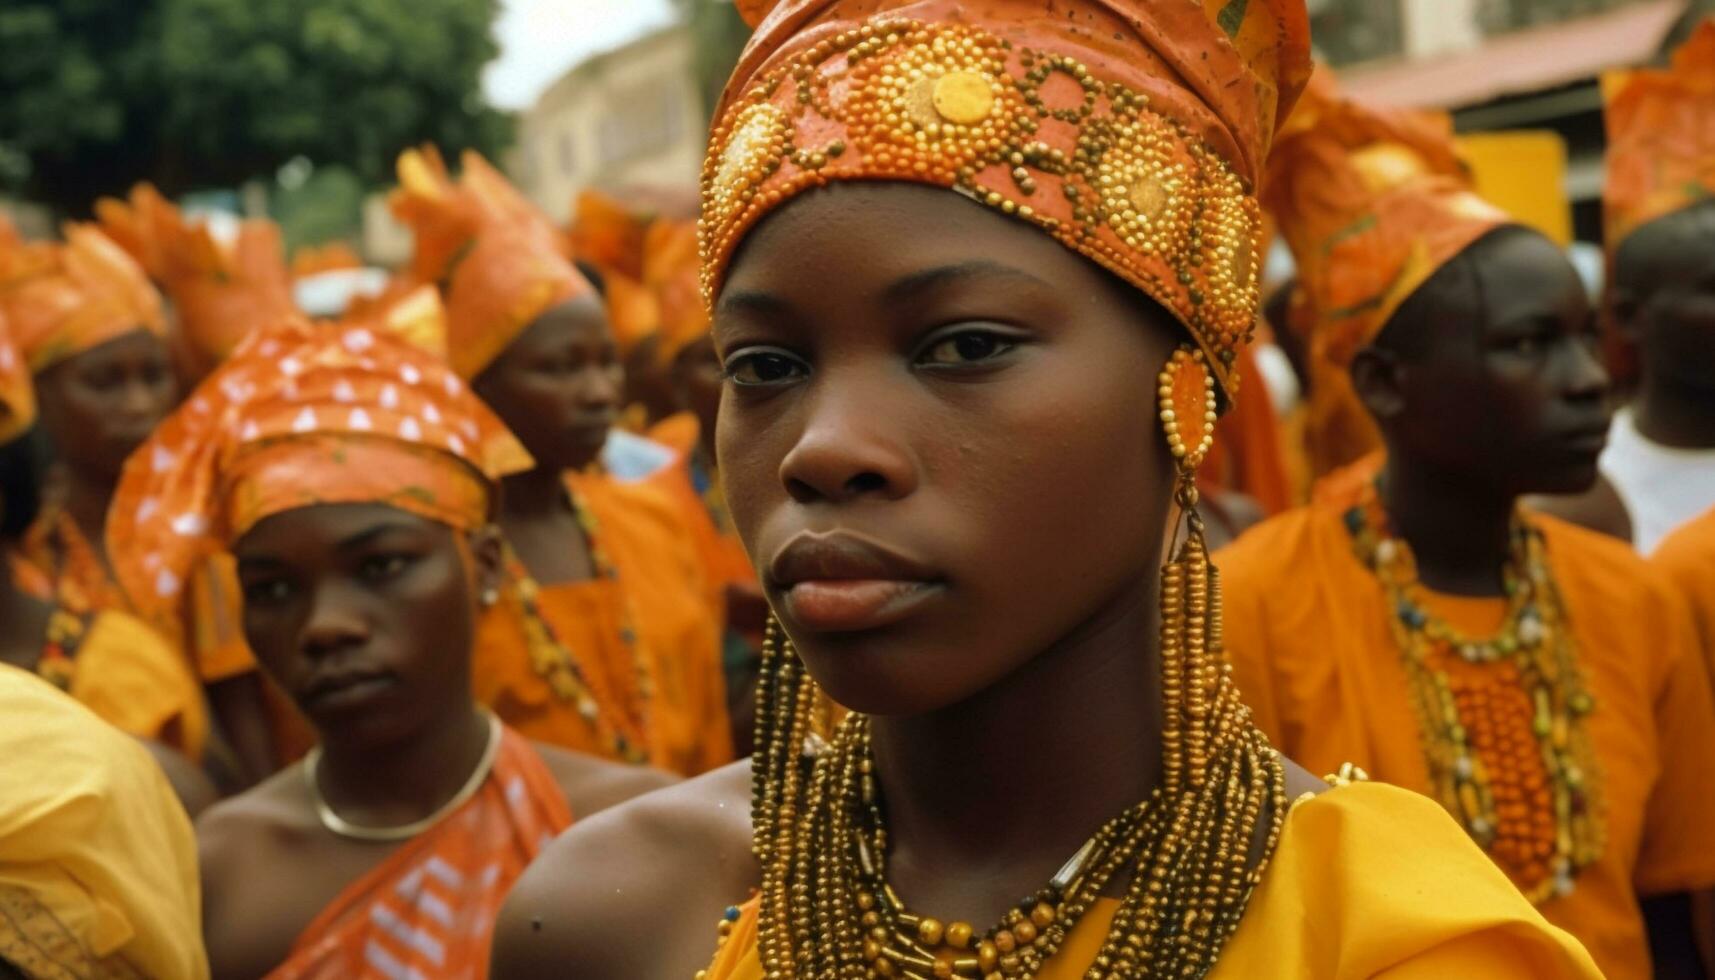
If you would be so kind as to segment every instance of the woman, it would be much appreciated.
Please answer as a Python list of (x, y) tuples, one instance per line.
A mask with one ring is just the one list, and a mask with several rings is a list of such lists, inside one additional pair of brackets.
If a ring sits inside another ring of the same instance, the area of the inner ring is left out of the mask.
[(688, 775), (706, 771), (732, 759), (718, 649), (718, 621), (682, 524), (659, 492), (591, 473), (620, 410), (621, 371), (600, 302), (586, 280), (559, 254), (559, 238), (546, 221), (476, 154), (465, 154), (462, 178), (455, 184), (433, 154), (407, 153), (400, 161), (401, 184), (394, 207), (417, 234), (416, 275), (441, 284), (447, 298), (453, 366), (521, 440), (537, 465), (505, 479), (500, 518), (505, 576), (499, 602), (485, 619), (475, 676), (479, 698), (521, 731), (549, 743)]
[[(1066, 3), (1049, 19), (1037, 2), (793, 2), (764, 19), (732, 82), (705, 173), (705, 272), (727, 384), (717, 444), (733, 519), (758, 563), (781, 628), (764, 656), (755, 762), (655, 796), (563, 840), (511, 898), (496, 945), (496, 975), (771, 977), (880, 976), (1596, 976), (1577, 944), (1547, 926), (1439, 811), (1419, 797), (1376, 784), (1330, 789), (1282, 761), (1249, 722), (1220, 658), (1219, 605), (1195, 516), (1179, 529), (1168, 567), (1160, 568), (1169, 503), (1187, 504), (1232, 359), (1255, 315), (1255, 202), (1248, 194), (1277, 116), (1300, 86), (1309, 53), (1303, 4)], [(821, 693), (853, 712), (826, 741), (818, 737)], [(568, 876), (596, 853), (627, 853), (625, 867)], [(711, 966), (711, 934), (726, 936)]]
[[(199, 685), (180, 655), (139, 620), (117, 610), (80, 610), (42, 596), (46, 590), (19, 586), (36, 575), (26, 568), (20, 574), (0, 576), (0, 662), (37, 674), (73, 696), (109, 724), (143, 740), (167, 770), (186, 807), (194, 813), (212, 801), (213, 789), (192, 760), (202, 760), (208, 733), (208, 719)], [(27, 370), (0, 318), (0, 555), (13, 565), (20, 536), (36, 516), (47, 454), (39, 439), (27, 435), (35, 418), (35, 402)]]
[(435, 355), (371, 330), (289, 323), (258, 334), (208, 379), (127, 471), (116, 510), (117, 529), (136, 545), (124, 552), (119, 569), (129, 588), (170, 613), (187, 574), (205, 554), (229, 550), (239, 563), (245, 637), (261, 665), (315, 727), (321, 743), (304, 761), (208, 812), (199, 822), (208, 947), (215, 977), (329, 978), (372, 974), (464, 977), (480, 970), (500, 896), (546, 841), (579, 817), (665, 783), (659, 774), (536, 746), (504, 726), (474, 701), (470, 673), (479, 603), (500, 581), (494, 481), (529, 461), (520, 448)]
[(165, 344), (162, 302), (138, 266), (116, 244), (91, 226), (69, 225), (63, 243), (22, 243), (8, 229), (0, 230), (0, 304), (19, 349), (34, 376), (42, 426), (53, 446), (62, 480), (25, 537), (21, 556), (44, 577), (49, 594), (62, 604), (78, 611), (129, 608), (111, 575), (104, 530), (112, 494), (124, 462), (174, 404), (176, 388)]

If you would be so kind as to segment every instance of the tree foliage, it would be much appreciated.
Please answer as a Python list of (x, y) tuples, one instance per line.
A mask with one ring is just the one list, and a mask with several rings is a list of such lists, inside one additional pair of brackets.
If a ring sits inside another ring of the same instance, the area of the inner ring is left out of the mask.
[(0, 15), (0, 183), (68, 212), (82, 212), (95, 195), (121, 190), (134, 180), (151, 179), (171, 195), (197, 187), (231, 186), (266, 175), (296, 157), (345, 166), (367, 183), (383, 182), (399, 149), (423, 141), (496, 153), (510, 140), (509, 119), (482, 101), (479, 72), (498, 52), (491, 28), (499, 0), (8, 0)]

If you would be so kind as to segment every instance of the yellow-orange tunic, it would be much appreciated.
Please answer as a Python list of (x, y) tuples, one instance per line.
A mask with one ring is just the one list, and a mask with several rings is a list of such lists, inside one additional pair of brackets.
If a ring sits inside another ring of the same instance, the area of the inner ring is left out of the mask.
[[(1542, 913), (1583, 941), (1611, 980), (1647, 980), (1652, 970), (1638, 898), (1715, 886), (1715, 790), (1705, 774), (1715, 770), (1715, 713), (1703, 664), (1693, 650), (1688, 618), (1673, 592), (1626, 545), (1546, 517), (1532, 517), (1540, 526), (1596, 709), (1586, 722), (1600, 770), (1601, 795), (1606, 802), (1607, 845), (1601, 860), (1579, 873), (1573, 893), (1543, 903)], [(1260, 725), (1285, 755), (1318, 772), (1352, 760), (1377, 779), (1427, 794), (1432, 789), (1422, 739), (1383, 587), (1357, 557), (1341, 515), (1364, 483), (1349, 472), (1323, 484), (1317, 502), (1263, 524), (1215, 556), (1226, 595), (1226, 641), (1242, 692)], [(1487, 617), (1490, 631), (1504, 619), (1503, 600), (1440, 598), (1435, 611), (1469, 627)]]
[[(1601, 975), (1576, 940), (1544, 921), (1442, 810), (1424, 798), (1381, 784), (1359, 784), (1332, 791), (1292, 808), (1275, 855), (1238, 928), (1210, 974), (1210, 979), (1413, 980), (1542, 978), (1598, 980)], [(1080, 980), (1098, 952), (1119, 903), (1100, 900), (1074, 928), (1061, 950), (1039, 975), (1041, 980)], [(763, 980), (756, 948), (756, 901), (750, 902), (708, 972), (706, 980)]]
[(486, 976), (493, 930), (508, 890), (547, 843), (573, 823), (563, 792), (534, 748), (515, 732), (507, 731), (487, 782), (468, 803), (387, 857), (382, 863), (345, 889), (301, 934), (286, 962), (269, 973), (266, 980), (339, 980), (382, 977), (459, 978)]
[(1697, 627), (1706, 666), (1715, 681), (1715, 509), (1685, 525), (1662, 543), (1650, 560), (1666, 574), (1689, 604)]
[[(542, 586), (537, 603), (559, 639), (594, 683), (609, 691), (633, 691), (639, 658), (621, 634), (627, 623), (634, 629), (642, 666), (649, 674), (652, 690), (643, 707), (651, 765), (683, 775), (696, 775), (731, 761), (732, 749), (720, 659), (718, 621), (708, 604), (699, 563), (674, 508), (655, 488), (583, 474), (567, 478), (575, 493), (596, 518), (600, 547), (618, 571), (618, 581), (601, 579)], [(615, 753), (572, 701), (558, 699), (534, 668), (520, 611), (510, 599), (489, 610), (480, 624), (473, 669), (476, 696), (507, 724), (535, 741), (612, 758)]]

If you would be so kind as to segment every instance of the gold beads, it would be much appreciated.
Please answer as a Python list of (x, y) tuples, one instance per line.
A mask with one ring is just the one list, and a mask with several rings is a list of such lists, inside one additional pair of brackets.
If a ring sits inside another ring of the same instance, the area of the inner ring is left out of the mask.
[(972, 25), (877, 20), (781, 56), (715, 124), (702, 176), (703, 209), (699, 226), (705, 299), (712, 302), (722, 283), (727, 262), (748, 230), (767, 212), (802, 192), (842, 179), (906, 180), (952, 189), (1003, 214), (1033, 223), (1065, 245), (1127, 280), (1177, 316), (1206, 355), (1217, 386), (1233, 392), (1236, 349), (1250, 338), (1260, 300), (1256, 273), (1260, 215), (1255, 198), (1227, 161), (1181, 121), (1161, 113), (1147, 95), (1098, 77), (1074, 56), (1023, 48)]
[(1218, 399), (1213, 375), (1209, 372), (1203, 351), (1182, 347), (1175, 351), (1158, 376), (1158, 395), (1159, 415), (1170, 451), (1182, 470), (1194, 469), (1200, 465), (1213, 445), (1214, 430), (1218, 416)]

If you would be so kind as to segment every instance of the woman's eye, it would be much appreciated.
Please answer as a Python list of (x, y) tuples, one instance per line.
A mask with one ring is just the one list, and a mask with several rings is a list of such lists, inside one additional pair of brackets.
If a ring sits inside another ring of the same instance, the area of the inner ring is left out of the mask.
[(243, 585), (243, 597), (246, 603), (252, 605), (262, 605), (278, 603), (283, 601), (291, 595), (290, 584), (285, 579), (258, 580)]
[(1017, 342), (999, 334), (988, 331), (969, 330), (944, 337), (930, 345), (919, 358), (919, 363), (932, 366), (956, 366), (980, 363), (1005, 354), (1017, 346)]
[(738, 354), (729, 359), (726, 375), (736, 386), (765, 386), (782, 384), (802, 376), (807, 371), (801, 361), (784, 353), (764, 351)]
[(410, 557), (401, 554), (379, 555), (364, 559), (360, 567), (360, 572), (364, 578), (373, 581), (383, 581), (396, 577), (407, 569), (411, 562)]

